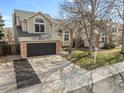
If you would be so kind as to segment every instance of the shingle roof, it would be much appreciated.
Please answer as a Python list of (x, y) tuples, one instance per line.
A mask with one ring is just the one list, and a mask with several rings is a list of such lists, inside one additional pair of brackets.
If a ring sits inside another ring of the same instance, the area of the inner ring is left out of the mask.
[[(38, 14), (36, 12), (32, 12), (21, 10), (19, 10), (15, 9), (14, 12), (16, 15), (17, 16), (19, 16), (20, 20), (21, 21), (22, 21), (26, 20), (32, 16)], [(44, 16), (49, 19), (53, 19), (52, 18), (50, 15), (46, 14), (43, 13)], [(38, 11), (38, 13), (39, 13), (39, 12)]]
[(22, 29), (19, 25), (17, 28), (18, 36), (21, 37), (33, 37), (38, 36), (46, 34), (44, 33), (40, 33), (42, 34), (38, 33), (30, 33), (22, 31)]

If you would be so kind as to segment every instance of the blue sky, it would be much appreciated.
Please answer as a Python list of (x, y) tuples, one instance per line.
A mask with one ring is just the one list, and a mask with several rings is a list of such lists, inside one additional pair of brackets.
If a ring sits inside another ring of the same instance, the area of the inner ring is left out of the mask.
[(46, 13), (52, 16), (52, 17), (59, 18), (60, 16), (59, 11), (60, 11), (59, 7), (60, 3), (64, 0), (0, 0), (1, 1), (0, 4), (0, 13), (2, 13), (3, 18), (5, 21), (5, 26), (7, 27), (11, 27), (12, 25), (12, 14), (14, 10), (15, 9), (19, 9), (29, 11), (40, 12), (38, 11), (45, 13)]

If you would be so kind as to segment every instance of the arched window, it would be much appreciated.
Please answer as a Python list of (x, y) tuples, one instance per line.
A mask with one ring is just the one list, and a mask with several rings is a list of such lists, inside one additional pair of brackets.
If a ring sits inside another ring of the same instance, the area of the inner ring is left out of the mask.
[(35, 21), (35, 32), (44, 32), (44, 20), (40, 18), (36, 18)]

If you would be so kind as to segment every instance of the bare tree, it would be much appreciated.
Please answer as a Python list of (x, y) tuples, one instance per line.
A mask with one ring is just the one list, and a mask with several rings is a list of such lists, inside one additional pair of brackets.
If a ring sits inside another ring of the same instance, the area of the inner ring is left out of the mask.
[[(100, 29), (98, 25), (100, 25), (97, 23), (101, 20), (106, 20), (110, 19), (111, 15), (111, 11), (113, 7), (114, 1), (115, 0), (73, 0), (73, 2), (69, 2), (65, 1), (61, 6), (62, 11), (63, 9), (65, 19), (70, 21), (69, 22), (69, 23), (73, 22), (73, 20), (78, 24), (77, 28), (82, 28), (82, 30), (79, 30), (83, 32), (82, 34), (84, 34), (88, 43), (89, 47), (89, 55), (92, 55), (92, 48), (95, 47), (96, 47), (96, 45), (94, 41), (96, 41), (96, 35), (95, 30), (96, 28)], [(73, 30), (75, 30), (74, 28)], [(98, 31), (100, 31), (99, 29)]]
[(5, 33), (5, 39), (7, 44), (9, 44), (13, 42), (13, 36), (11, 31), (9, 30), (8, 29)]
[(124, 0), (115, 0), (115, 8), (117, 11), (117, 15), (120, 17), (118, 17), (120, 21), (120, 18), (123, 23), (122, 39), (122, 44), (121, 53), (124, 54)]

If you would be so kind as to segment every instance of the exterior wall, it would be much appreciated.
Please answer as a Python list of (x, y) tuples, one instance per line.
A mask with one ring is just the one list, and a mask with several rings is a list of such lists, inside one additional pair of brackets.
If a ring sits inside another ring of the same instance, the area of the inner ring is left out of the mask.
[(104, 43), (100, 43), (99, 45), (99, 49), (100, 48), (104, 47)]
[[(32, 19), (29, 19), (27, 24), (28, 28), (28, 32), (31, 33), (36, 33), (35, 30), (35, 25), (34, 27), (35, 20), (37, 17), (42, 18), (44, 20), (44, 24), (45, 28), (44, 29), (45, 31), (43, 32), (51, 32), (52, 31), (51, 24), (47, 19), (42, 16), (40, 15), (42, 14), (40, 14), (36, 15), (37, 16), (30, 18)], [(37, 33), (39, 33), (38, 31)]]
[(27, 22), (23, 22), (21, 23), (22, 25), (22, 31), (27, 32), (28, 32), (27, 26)]
[(16, 22), (15, 18), (15, 16), (16, 18), (15, 13), (12, 14), (12, 19), (13, 31), (15, 44), (19, 43), (18, 42), (18, 38), (17, 34), (16, 25), (15, 20)]
[(85, 40), (84, 43), (84, 47), (89, 47), (89, 45), (88, 41)]

